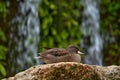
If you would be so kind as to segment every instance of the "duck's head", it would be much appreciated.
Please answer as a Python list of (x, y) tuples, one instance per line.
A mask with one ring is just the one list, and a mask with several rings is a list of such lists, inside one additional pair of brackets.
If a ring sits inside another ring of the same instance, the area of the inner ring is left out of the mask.
[(80, 52), (79, 48), (77, 46), (73, 45), (69, 45), (67, 48), (67, 52), (68, 51), (73, 54), (85, 54), (81, 52)]

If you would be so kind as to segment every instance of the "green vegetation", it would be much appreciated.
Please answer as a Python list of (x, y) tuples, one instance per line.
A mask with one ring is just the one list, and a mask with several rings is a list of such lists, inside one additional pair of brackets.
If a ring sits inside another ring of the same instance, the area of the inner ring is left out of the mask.
[[(0, 45), (0, 80), (2, 76), (3, 77), (6, 76), (6, 72), (5, 68), (6, 62), (5, 64), (6, 57), (6, 53), (7, 49), (1, 44)], [(6, 40), (6, 39), (4, 34), (0, 28), (0, 39), (1, 37), (0, 42), (4, 41), (3, 42), (7, 41)]]
[(41, 4), (39, 8), (41, 28), (41, 33), (40, 35), (41, 39), (40, 46), (55, 47), (65, 47), (69, 45), (70, 44), (74, 44), (79, 46), (80, 44), (80, 39), (81, 35), (80, 31), (81, 17), (80, 13), (82, 8), (82, 6), (80, 6), (79, 0), (74, 1), (70, 0), (43, 0), (41, 3)]
[(5, 18), (6, 16), (6, 6), (4, 2), (5, 1), (0, 1), (0, 17), (1, 17)]
[[(7, 49), (4, 44), (6, 41), (6, 37), (4, 32), (1, 28), (3, 26), (0, 25), (0, 80), (1, 78), (6, 76), (6, 69), (5, 68), (6, 64), (5, 59), (6, 61), (6, 55)], [(4, 2), (0, 1), (0, 20), (5, 18), (6, 16), (6, 7)]]
[(119, 12), (120, 14), (120, 1), (118, 0), (102, 0), (101, 3), (101, 11), (100, 9), (101, 13), (101, 33), (103, 33), (105, 41), (104, 50), (103, 49), (104, 55), (104, 61), (105, 65), (109, 65), (114, 64), (119, 65), (120, 63), (120, 17)]

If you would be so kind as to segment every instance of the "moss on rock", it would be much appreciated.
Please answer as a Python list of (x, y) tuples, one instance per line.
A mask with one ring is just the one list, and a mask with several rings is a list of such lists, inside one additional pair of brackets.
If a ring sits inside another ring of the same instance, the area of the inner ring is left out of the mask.
[(13, 77), (11, 77), (7, 79), (4, 80), (117, 80), (115, 79), (119, 80), (120, 78), (120, 66), (111, 66), (105, 67), (92, 65), (84, 64), (73, 62), (59, 62), (61, 63), (48, 64), (44, 65), (40, 65), (32, 67), (25, 71), (21, 72), (17, 74)]

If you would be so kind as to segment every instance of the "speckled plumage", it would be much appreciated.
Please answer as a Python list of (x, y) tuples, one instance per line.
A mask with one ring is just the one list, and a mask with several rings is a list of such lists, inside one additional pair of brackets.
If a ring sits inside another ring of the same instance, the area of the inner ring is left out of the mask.
[(43, 62), (49, 64), (47, 63), (52, 63), (65, 62), (80, 62), (81, 60), (80, 54), (78, 53), (79, 49), (79, 48), (73, 45), (68, 46), (66, 49), (60, 48), (55, 48), (49, 49), (40, 54), (40, 58)]

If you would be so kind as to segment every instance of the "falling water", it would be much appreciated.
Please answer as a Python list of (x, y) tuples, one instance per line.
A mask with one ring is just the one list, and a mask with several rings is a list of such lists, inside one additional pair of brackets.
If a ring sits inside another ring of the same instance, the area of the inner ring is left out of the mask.
[(15, 13), (17, 13), (15, 18), (13, 19), (11, 23), (12, 23), (11, 31), (10, 35), (9, 48), (9, 64), (8, 66), (10, 67), (9, 72), (12, 74), (14, 74), (29, 67), (39, 63), (39, 61), (35, 60), (34, 57), (37, 56), (36, 50), (37, 52), (37, 47), (39, 40), (39, 36), (40, 30), (39, 26), (40, 26), (39, 22), (38, 11), (38, 6), (40, 2), (40, 0), (18, 0), (18, 12)]
[(102, 53), (101, 51), (103, 46), (103, 42), (99, 33), (99, 24), (100, 20), (99, 9), (99, 2), (101, 1), (97, 0), (82, 0), (81, 3), (82, 3), (84, 7), (82, 25), (81, 30), (83, 34), (83, 39), (81, 45), (85, 50), (85, 51), (87, 54), (84, 61), (86, 62), (84, 63), (98, 65), (102, 65)]

